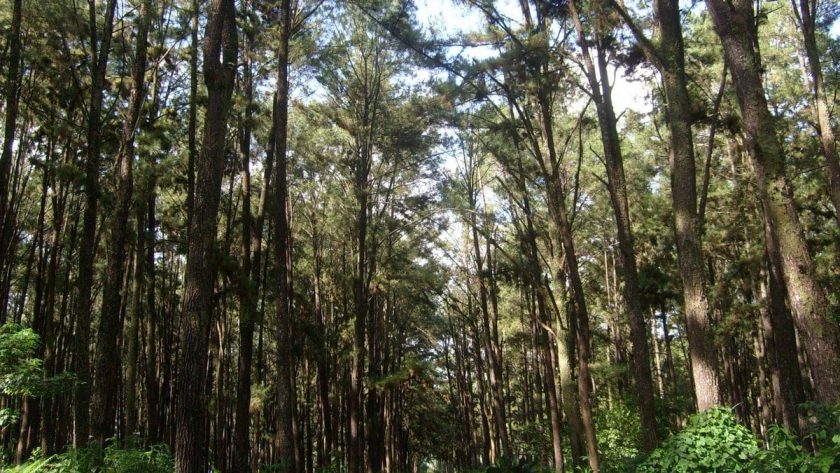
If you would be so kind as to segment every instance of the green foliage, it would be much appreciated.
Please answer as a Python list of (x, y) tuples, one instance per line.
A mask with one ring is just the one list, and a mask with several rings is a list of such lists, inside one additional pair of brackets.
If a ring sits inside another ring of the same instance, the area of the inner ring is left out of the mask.
[(542, 473), (550, 471), (545, 467), (541, 466), (536, 463), (523, 458), (508, 458), (504, 457), (500, 459), (493, 465), (480, 470), (481, 473)]
[(636, 410), (632, 408), (630, 403), (618, 402), (610, 409), (605, 409), (598, 412), (596, 416), (596, 424), (599, 447), (602, 453), (602, 460), (605, 470), (610, 471), (622, 470), (640, 455), (639, 443), (640, 435), (640, 423), (639, 416)]
[(0, 327), (0, 393), (11, 395), (34, 395), (38, 390), (43, 374), (42, 361), (36, 358), (35, 354), (39, 343), (39, 337), (34, 331), (16, 324), (5, 324)]
[(110, 446), (106, 448), (105, 457), (105, 465), (104, 472), (142, 473), (166, 473), (174, 470), (174, 459), (167, 445), (153, 445), (149, 450), (131, 449), (121, 449), (114, 446)]
[(812, 423), (805, 438), (816, 447), (815, 453), (807, 452), (795, 437), (779, 426), (769, 428), (767, 448), (761, 448), (758, 439), (745, 428), (739, 424), (729, 410), (715, 409), (692, 417), (687, 428), (669, 438), (634, 471), (638, 473), (693, 472), (818, 473), (840, 473), (840, 407), (810, 405), (806, 408), (811, 414)]
[(262, 473), (286, 473), (292, 471), (287, 461), (281, 459), (281, 460), (275, 463), (270, 464), (261, 466), (259, 470)]
[(552, 450), (551, 430), (550, 426), (543, 422), (524, 422), (516, 429), (512, 431), (513, 437), (516, 441), (516, 451), (523, 455), (530, 457), (533, 456), (539, 456)]
[(33, 455), (33, 459), (22, 465), (2, 470), (11, 473), (89, 473), (93, 472), (104, 473), (171, 473), (174, 469), (174, 458), (166, 445), (155, 445), (146, 450), (132, 447), (128, 448), (122, 448), (115, 444), (105, 448), (104, 455), (104, 460), (101, 467), (96, 466), (102, 452), (98, 448), (92, 447), (77, 449), (71, 449), (64, 453), (46, 458), (40, 458), (37, 450)]
[(806, 439), (815, 446), (816, 450), (813, 454), (806, 451), (794, 436), (779, 426), (772, 426), (768, 433), (768, 449), (761, 452), (760, 459), (754, 470), (765, 473), (800, 472), (828, 473), (840, 472), (840, 406), (830, 406), (815, 404), (805, 404), (804, 409), (811, 414), (811, 422), (805, 434)]
[(636, 469), (636, 473), (653, 473), (752, 472), (751, 464), (757, 461), (761, 453), (757, 439), (744, 427), (738, 423), (730, 411), (723, 409), (713, 409), (692, 417), (687, 428), (669, 438)]
[(48, 469), (52, 458), (42, 458), (44, 459), (35, 460), (16, 467), (7, 468), (3, 470), (8, 473), (38, 473), (52, 471)]
[[(57, 393), (69, 388), (74, 378), (71, 374), (63, 373), (54, 377), (45, 377), (43, 366), (43, 361), (35, 356), (40, 342), (39, 337), (32, 329), (10, 323), (0, 326), (0, 394), (12, 396), (40, 396), (52, 393)], [(0, 430), (17, 422), (19, 414), (16, 410), (7, 407), (0, 410)]]
[(346, 471), (343, 466), (342, 460), (339, 458), (333, 458), (327, 463), (322, 467), (315, 469), (316, 473), (342, 473)]

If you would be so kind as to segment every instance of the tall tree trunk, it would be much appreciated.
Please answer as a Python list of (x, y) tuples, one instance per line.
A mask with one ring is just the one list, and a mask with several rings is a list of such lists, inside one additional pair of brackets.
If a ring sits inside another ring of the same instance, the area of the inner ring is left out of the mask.
[(9, 52), (6, 76), (6, 89), (3, 146), (0, 156), (0, 270), (6, 267), (6, 248), (13, 232), (9, 209), (9, 187), (19, 106), (19, 97), (22, 68), (21, 57), (22, 48), (21, 39), (22, 7), (22, 0), (13, 0), (11, 24), (7, 37)]
[(181, 350), (179, 358), (175, 394), (176, 429), (175, 442), (176, 472), (181, 473), (193, 473), (206, 470), (208, 455), (206, 449), (207, 397), (204, 373), (206, 372), (210, 329), (212, 318), (217, 254), (216, 250), (217, 218), (224, 165), (226, 131), (238, 53), (235, 4), (233, 0), (212, 0), (209, 7), (203, 52), (204, 62), (204, 78), (208, 93), (202, 151), (196, 163), (196, 190), (188, 239), (188, 249), (184, 287), (184, 312), (180, 321)]
[(831, 121), (830, 111), (816, 38), (816, 19), (818, 7), (818, 0), (799, 0), (798, 5), (796, 0), (790, 0), (796, 19), (797, 25), (802, 33), (802, 38), (810, 76), (810, 86), (814, 101), (815, 113), (819, 127), (820, 142), (826, 163), (829, 186), (829, 196), (835, 208), (835, 219), (840, 227), (840, 162), (838, 162), (838, 155), (834, 130)]
[[(156, 443), (162, 439), (163, 431), (163, 420), (161, 400), (161, 374), (158, 362), (158, 352), (163, 339), (158, 336), (158, 329), (160, 322), (156, 300), (156, 276), (155, 265), (156, 243), (156, 178), (152, 172), (145, 195), (146, 204), (144, 209), (146, 213), (145, 224), (143, 228), (138, 227), (138, 238), (143, 237), (143, 245), (139, 245), (146, 251), (142, 263), (146, 267), (144, 284), (146, 293), (145, 324), (145, 357), (146, 361), (145, 372), (146, 402), (147, 430), (146, 437), (148, 442), (152, 444)], [(156, 165), (154, 157), (149, 157), (150, 166)]]
[[(593, 60), (588, 46), (589, 42), (576, 8), (572, 8), (572, 12), (585, 67), (585, 72), (596, 108), (608, 180), (608, 189), (616, 223), (622, 272), (624, 277), (623, 296), (629, 318), (633, 352), (633, 365), (635, 373), (641, 423), (642, 451), (649, 452), (656, 448), (658, 441), (654, 402), (654, 390), (646, 324), (641, 304), (634, 240), (630, 218), (622, 154), (617, 129), (617, 122), (613, 107), (605, 54), (600, 37), (595, 39), (597, 66)], [(601, 32), (595, 31), (597, 37)]]
[[(476, 199), (481, 185), (478, 181), (478, 163), (473, 160), (474, 154), (470, 150), (467, 165), (467, 191), (469, 203), (468, 218), (471, 234), (471, 241), (473, 249), (473, 260), (476, 270), (476, 278), (478, 283), (482, 333), (481, 338), (488, 363), (487, 370), (490, 392), (490, 399), (493, 411), (493, 426), (500, 445), (501, 453), (508, 457), (512, 452), (506, 422), (506, 415), (504, 401), (504, 390), (499, 359), (490, 319), (488, 299), (490, 297), (488, 285), (492, 284), (488, 277), (492, 278), (492, 270), (490, 266), (490, 257), (489, 250), (482, 255), (477, 218), (478, 209)], [(487, 268), (484, 267), (487, 260)]]
[(805, 347), (813, 374), (817, 401), (831, 404), (840, 398), (840, 329), (832, 319), (831, 309), (824, 290), (818, 281), (814, 265), (808, 250), (793, 201), (793, 190), (786, 176), (784, 151), (776, 132), (775, 120), (769, 110), (760, 73), (760, 58), (755, 48), (757, 41), (757, 30), (752, 1), (742, 0), (729, 3), (722, 0), (705, 0), (716, 30), (722, 42), (726, 59), (731, 70), (746, 131), (746, 142), (758, 182), (760, 198), (767, 211), (770, 228), (778, 244), (784, 280), (797, 327), (808, 342)]
[(292, 322), (289, 278), (290, 274), (290, 235), (288, 209), (287, 168), (288, 107), (289, 99), (289, 44), (291, 32), (292, 13), (290, 0), (283, 0), (281, 4), (280, 21), (280, 44), (277, 51), (278, 71), (276, 96), (275, 149), (275, 160), (273, 186), (273, 210), (272, 215), (275, 231), (273, 250), (273, 261), (276, 274), (276, 305), (278, 326), (276, 333), (278, 348), (277, 430), (279, 459), (292, 471), (296, 471), (294, 432), (294, 403), (291, 334)]
[(678, 258), (678, 267), (683, 285), (683, 291), (691, 365), (698, 410), (702, 411), (715, 406), (720, 402), (718, 385), (716, 353), (704, 272), (702, 246), (697, 210), (696, 181), (696, 169), (690, 117), (691, 109), (686, 83), (683, 42), (678, 4), (676, 0), (659, 0), (656, 4), (656, 14), (661, 30), (662, 55), (671, 58), (671, 63), (662, 74), (665, 87), (667, 104), (666, 111), (669, 123), (672, 190)]
[[(556, 352), (547, 333), (550, 329), (552, 336), (557, 336), (551, 328), (552, 324), (546, 301), (546, 287), (542, 279), (542, 266), (539, 259), (539, 252), (536, 241), (536, 232), (533, 221), (531, 207), (524, 181), (522, 162), (517, 160), (519, 176), (516, 180), (522, 197), (522, 207), (525, 218), (525, 252), (528, 259), (530, 282), (534, 290), (538, 317), (538, 339), (541, 343), (547, 363), (545, 379), (551, 428), (554, 466), (556, 473), (562, 473), (564, 469), (564, 459), (562, 443), (562, 414), (556, 388), (557, 359)], [(557, 340), (564, 343), (566, 340)], [(573, 421), (567, 420), (573, 425)]]
[(804, 416), (799, 411), (799, 405), (805, 401), (803, 381), (799, 363), (795, 328), (786, 302), (787, 293), (784, 283), (778, 244), (771, 229), (765, 205), (764, 210), (766, 251), (768, 270), (768, 299), (765, 311), (764, 329), (765, 335), (768, 339), (770, 366), (776, 422), (781, 422), (790, 432), (799, 433), (804, 424)]
[(137, 376), (140, 340), (139, 334), (145, 272), (145, 253), (144, 249), (145, 237), (145, 205), (140, 205), (137, 212), (136, 237), (134, 252), (134, 262), (131, 293), (127, 315), (128, 319), (125, 337), (126, 343), (125, 379), (124, 386), (126, 433), (132, 435), (138, 433), (137, 424), (138, 415), (137, 402)]
[(122, 333), (123, 319), (120, 315), (127, 248), (130, 209), (132, 204), (134, 183), (133, 168), (136, 130), (141, 116), (141, 110), (146, 94), (145, 77), (147, 57), (147, 40), (152, 11), (151, 0), (146, 0), (141, 6), (138, 23), (132, 79), (133, 83), (129, 106), (125, 115), (119, 154), (117, 159), (118, 175), (116, 207), (111, 221), (108, 260), (105, 276), (99, 329), (97, 339), (92, 408), (97, 414), (94, 418), (92, 433), (95, 440), (101, 446), (114, 434), (114, 421), (119, 390), (121, 357), (117, 334)]
[(628, 25), (648, 58), (659, 71), (663, 81), (666, 103), (666, 114), (669, 130), (669, 146), (675, 239), (677, 244), (678, 267), (682, 283), (692, 375), (698, 410), (702, 411), (718, 405), (720, 401), (717, 360), (704, 271), (701, 230), (702, 224), (697, 208), (696, 169), (691, 125), (692, 121), (685, 69), (684, 47), (679, 6), (677, 0), (656, 0), (654, 4), (654, 13), (659, 35), (657, 45), (648, 40), (622, 7), (613, 1), (613, 5)]
[(238, 290), (240, 307), (239, 322), (240, 341), (238, 367), (235, 418), (234, 447), (234, 468), (244, 473), (250, 471), (249, 453), (250, 449), (249, 434), (250, 421), (251, 377), (254, 323), (256, 316), (256, 282), (252, 278), (252, 229), (250, 161), (251, 157), (251, 127), (253, 99), (253, 81), (250, 54), (253, 41), (253, 32), (249, 29), (246, 33), (244, 54), (243, 91), (245, 98), (245, 105), (240, 127), (240, 156), (241, 162), (240, 177), (242, 208), (241, 224), (242, 228)]
[[(40, 432), (41, 400), (37, 397), (26, 396), (23, 400), (23, 410), (20, 422), (20, 432), (14, 461), (19, 464), (27, 459), (36, 443), (36, 438)], [(37, 248), (42, 246), (49, 179), (49, 164), (50, 158), (48, 154), (46, 165), (43, 170), (37, 231), (32, 246), (32, 259)], [(42, 254), (38, 264), (39, 270), (36, 292), (36, 300), (34, 304), (32, 325), (35, 332), (45, 341), (47, 336), (47, 330), (48, 322), (40, 310), (42, 294), (42, 287), (44, 259)], [(43, 342), (36, 351), (38, 357), (43, 357)], [(27, 291), (26, 282), (22, 290), (23, 306)], [(27, 272), (27, 274), (33, 263), (31, 258)]]
[(188, 128), (187, 132), (188, 144), (187, 183), (187, 197), (186, 201), (187, 221), (187, 232), (191, 227), (195, 194), (196, 164), (198, 152), (197, 147), (197, 119), (198, 97), (198, 75), (199, 41), (198, 37), (200, 10), (200, 0), (191, 0), (190, 9), (191, 16), (190, 29), (190, 58), (189, 62), (190, 72), (190, 91), (188, 109)]
[[(74, 446), (79, 447), (88, 443), (91, 388), (90, 357), (90, 336), (92, 304), (92, 292), (96, 243), (97, 212), (99, 188), (99, 168), (101, 141), (101, 118), (106, 72), (110, 48), (116, 4), (116, 0), (107, 0), (101, 40), (98, 35), (96, 3), (90, 1), (90, 35), (94, 67), (92, 73), (90, 104), (88, 108), (87, 139), (87, 153), (85, 167), (85, 203), (77, 280), (77, 295), (75, 313), (76, 320), (74, 366), (78, 382), (75, 386), (74, 401)], [(122, 274), (117, 279), (122, 280)]]

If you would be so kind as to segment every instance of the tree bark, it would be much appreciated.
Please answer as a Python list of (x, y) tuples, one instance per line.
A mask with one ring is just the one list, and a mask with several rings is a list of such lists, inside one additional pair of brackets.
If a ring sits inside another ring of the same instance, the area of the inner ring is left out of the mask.
[(235, 6), (233, 0), (212, 0), (209, 7), (203, 52), (204, 62), (204, 78), (208, 93), (202, 151), (196, 163), (196, 190), (190, 226), (184, 288), (184, 312), (180, 321), (181, 351), (178, 363), (175, 396), (176, 427), (175, 444), (176, 472), (181, 473), (193, 473), (206, 470), (208, 457), (206, 449), (207, 398), (205, 378), (210, 329), (212, 319), (217, 260), (216, 247), (217, 219), (224, 163), (227, 117), (231, 101), (238, 50)]
[(94, 417), (92, 433), (95, 440), (100, 446), (104, 446), (106, 440), (113, 436), (115, 415), (120, 382), (121, 352), (116, 335), (123, 331), (123, 319), (120, 315), (127, 248), (130, 209), (133, 201), (134, 177), (134, 145), (137, 127), (146, 93), (145, 76), (147, 57), (147, 40), (151, 16), (152, 5), (150, 0), (146, 0), (141, 6), (139, 17), (132, 77), (132, 90), (127, 112), (124, 118), (121, 143), (117, 161), (118, 175), (116, 206), (110, 225), (110, 237), (96, 350), (95, 373), (93, 388), (92, 410), (98, 414)]
[(92, 58), (95, 64), (92, 73), (90, 104), (88, 108), (87, 139), (87, 154), (85, 166), (85, 202), (77, 281), (77, 295), (75, 311), (76, 320), (74, 366), (77, 378), (74, 395), (74, 446), (78, 448), (88, 443), (91, 388), (90, 357), (90, 332), (91, 328), (92, 296), (96, 242), (97, 211), (99, 192), (99, 169), (101, 141), (101, 118), (106, 72), (110, 48), (116, 4), (116, 0), (109, 0), (105, 8), (105, 19), (101, 40), (98, 36), (96, 3), (90, 2), (90, 34), (92, 50)]
[(250, 55), (253, 42), (253, 34), (249, 28), (246, 32), (244, 55), (243, 88), (245, 107), (240, 125), (240, 158), (241, 162), (240, 177), (242, 208), (241, 221), (242, 229), (238, 288), (240, 309), (239, 320), (239, 351), (235, 413), (234, 456), (233, 465), (236, 471), (246, 473), (250, 471), (249, 453), (250, 449), (249, 432), (250, 420), (251, 384), (251, 369), (252, 365), (254, 324), (256, 316), (256, 286), (259, 282), (252, 279), (253, 270), (251, 257), (253, 249), (252, 229), (250, 160), (251, 156), (251, 129), (253, 98), (253, 81)]
[(291, 471), (297, 471), (294, 436), (294, 409), (292, 341), (291, 334), (292, 324), (290, 292), (290, 234), (288, 209), (287, 164), (288, 109), (289, 95), (289, 42), (291, 34), (292, 13), (290, 0), (283, 0), (281, 4), (280, 21), (280, 44), (277, 51), (278, 73), (276, 94), (275, 151), (275, 160), (273, 183), (273, 211), (270, 215), (273, 220), (275, 231), (273, 251), (273, 262), (276, 273), (276, 305), (278, 326), (276, 332), (278, 348), (278, 384), (277, 399), (278, 413), (277, 417), (278, 455), (282, 463)]
[(830, 110), (827, 97), (819, 52), (816, 39), (816, 20), (818, 5), (818, 0), (799, 0), (798, 5), (796, 0), (790, 0), (796, 18), (796, 22), (802, 34), (803, 45), (810, 75), (810, 86), (813, 96), (820, 140), (828, 176), (829, 196), (835, 209), (835, 219), (840, 227), (840, 162), (838, 162), (838, 155), (834, 130), (831, 121)]
[(642, 310), (634, 241), (630, 216), (622, 154), (617, 129), (617, 121), (612, 103), (605, 53), (599, 37), (594, 40), (597, 59), (597, 71), (589, 47), (589, 42), (576, 8), (572, 7), (572, 12), (585, 67), (585, 71), (597, 113), (608, 183), (608, 189), (616, 223), (622, 272), (624, 277), (623, 296), (629, 317), (633, 354), (633, 362), (639, 406), (643, 452), (651, 452), (658, 444), (654, 399), (654, 392), (647, 332), (647, 324)]
[(770, 226), (766, 209), (763, 205), (764, 209), (766, 252), (768, 271), (768, 299), (763, 322), (765, 335), (768, 339), (771, 379), (776, 422), (781, 422), (790, 432), (799, 433), (801, 427), (805, 427), (804, 418), (799, 412), (799, 405), (805, 401), (803, 381), (799, 363), (795, 329), (787, 303), (787, 293), (784, 282), (778, 244)]
[(806, 244), (793, 199), (793, 189), (786, 175), (784, 150), (776, 133), (775, 120), (769, 110), (760, 73), (760, 57), (755, 48), (757, 32), (752, 1), (740, 0), (730, 3), (720, 0), (705, 0), (716, 30), (722, 42), (726, 60), (731, 70), (746, 133), (746, 142), (758, 183), (760, 200), (766, 207), (770, 229), (778, 243), (784, 280), (797, 327), (808, 342), (805, 346), (813, 374), (816, 397), (819, 402), (832, 403), (840, 399), (840, 329), (832, 319), (831, 308), (823, 288), (820, 284)]
[(6, 268), (6, 249), (12, 234), (11, 221), (9, 217), (9, 185), (19, 105), (20, 82), (22, 65), (21, 60), (22, 45), (21, 40), (22, 6), (22, 0), (13, 0), (11, 24), (7, 37), (9, 52), (6, 76), (6, 87), (3, 147), (0, 156), (0, 268)]

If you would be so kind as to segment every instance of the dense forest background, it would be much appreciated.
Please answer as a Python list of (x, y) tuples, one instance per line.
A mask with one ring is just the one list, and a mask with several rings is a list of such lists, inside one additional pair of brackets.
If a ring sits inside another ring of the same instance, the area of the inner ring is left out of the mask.
[(0, 164), (0, 468), (20, 472), (342, 472), (497, 471), (688, 472), (701, 471), (840, 472), (840, 166), (835, 137), (840, 54), (836, 25), (840, 5), (830, 0), (708, 0), (704, 2), (596, 0), (4, 0), (0, 6), (0, 122), (4, 123)]

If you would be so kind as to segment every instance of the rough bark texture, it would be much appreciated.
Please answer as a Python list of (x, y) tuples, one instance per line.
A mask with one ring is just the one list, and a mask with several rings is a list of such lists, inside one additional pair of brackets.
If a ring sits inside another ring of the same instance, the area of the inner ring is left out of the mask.
[(79, 447), (88, 443), (90, 396), (91, 391), (90, 354), (90, 338), (95, 249), (96, 242), (97, 211), (99, 192), (99, 168), (101, 141), (101, 117), (106, 71), (110, 48), (116, 4), (116, 0), (109, 0), (106, 6), (104, 26), (99, 39), (96, 17), (97, 15), (95, 3), (90, 3), (90, 35), (92, 48), (92, 56), (96, 64), (92, 73), (91, 96), (88, 111), (87, 136), (87, 153), (85, 165), (85, 201), (77, 283), (77, 295), (75, 311), (76, 320), (74, 366), (78, 381), (74, 393), (74, 446)]
[(108, 249), (108, 261), (105, 276), (100, 321), (97, 340), (92, 402), (92, 407), (97, 414), (94, 418), (92, 432), (95, 441), (102, 446), (113, 434), (120, 380), (121, 352), (116, 335), (122, 332), (124, 318), (120, 316), (123, 294), (123, 276), (128, 252), (127, 247), (130, 209), (133, 199), (134, 180), (133, 169), (136, 130), (146, 92), (145, 75), (147, 56), (147, 40), (152, 3), (148, 0), (142, 4), (139, 18), (132, 77), (132, 92), (127, 112), (124, 119), (120, 149), (117, 160), (118, 174), (116, 206), (110, 224), (110, 237)]
[(810, 85), (813, 96), (821, 147), (824, 155), (829, 187), (828, 192), (835, 209), (835, 219), (840, 227), (840, 164), (837, 151), (835, 135), (831, 120), (830, 112), (816, 38), (816, 19), (818, 4), (817, 0), (799, 0), (798, 5), (796, 0), (790, 0), (802, 37), (804, 50), (810, 74)]
[(9, 220), (9, 184), (19, 104), (19, 96), (21, 69), (21, 48), (22, 0), (14, 0), (12, 7), (12, 21), (7, 40), (9, 52), (6, 76), (6, 85), (4, 130), (2, 154), (0, 154), (0, 268), (5, 268), (6, 258), (6, 250), (11, 233), (11, 224)]
[(719, 404), (720, 398), (717, 362), (704, 269), (701, 231), (702, 227), (701, 217), (697, 208), (696, 170), (692, 131), (691, 105), (686, 85), (684, 46), (678, 0), (656, 0), (653, 6), (659, 37), (655, 45), (641, 31), (622, 6), (613, 0), (613, 6), (626, 22), (647, 57), (661, 73), (666, 101), (666, 112), (669, 134), (672, 200), (674, 211), (674, 227), (678, 259), (678, 267), (682, 283), (692, 377), (698, 410), (706, 410)]
[(192, 211), (195, 195), (195, 169), (197, 157), (197, 134), (198, 78), (199, 41), (198, 37), (200, 9), (198, 0), (192, 0), (191, 4), (190, 45), (190, 58), (189, 62), (190, 72), (190, 98), (188, 108), (188, 127), (187, 134), (188, 144), (187, 189), (186, 209), (187, 213), (187, 232), (191, 226), (193, 211)]
[(289, 41), (291, 33), (291, 0), (284, 0), (281, 5), (280, 24), (281, 28), (280, 45), (277, 53), (278, 59), (278, 74), (276, 95), (275, 152), (276, 163), (274, 167), (273, 192), (273, 210), (271, 214), (276, 231), (273, 243), (273, 260), (276, 273), (276, 305), (278, 326), (276, 332), (278, 348), (278, 385), (277, 400), (278, 404), (277, 427), (279, 460), (292, 471), (297, 471), (295, 461), (294, 422), (293, 362), (291, 346), (291, 336), (292, 322), (289, 277), (290, 279), (290, 233), (287, 209), (288, 196), (287, 179), (287, 157), (289, 70)]
[(597, 67), (591, 55), (587, 37), (577, 12), (573, 9), (578, 39), (584, 61), (586, 75), (591, 91), (591, 96), (596, 107), (608, 181), (608, 189), (616, 223), (622, 272), (624, 281), (623, 296), (629, 318), (633, 352), (633, 365), (639, 402), (643, 451), (649, 452), (656, 448), (658, 442), (654, 402), (654, 392), (647, 332), (647, 324), (642, 310), (634, 241), (630, 218), (622, 154), (617, 129), (617, 121), (613, 107), (605, 54), (600, 45), (600, 41), (596, 40)]
[(234, 82), (238, 49), (234, 0), (213, 0), (209, 6), (203, 51), (204, 63), (204, 78), (208, 93), (202, 149), (196, 164), (196, 192), (189, 232), (184, 291), (184, 309), (180, 325), (181, 343), (175, 393), (176, 424), (175, 445), (176, 471), (180, 473), (195, 473), (207, 470), (207, 388), (204, 375), (207, 369), (210, 327), (212, 319), (217, 260), (216, 249), (217, 218), (224, 165), (225, 143), (228, 114)]
[(245, 473), (250, 471), (249, 453), (250, 449), (249, 431), (250, 425), (251, 373), (253, 350), (253, 336), (256, 313), (256, 288), (260, 281), (252, 279), (252, 229), (250, 161), (251, 157), (251, 127), (253, 99), (253, 81), (250, 55), (253, 42), (253, 33), (250, 29), (245, 33), (244, 66), (242, 85), (245, 101), (245, 108), (241, 121), (239, 153), (241, 162), (240, 177), (242, 208), (241, 222), (242, 228), (238, 290), (240, 307), (239, 318), (239, 334), (240, 342), (237, 375), (234, 438), (234, 454), (233, 465), (236, 471)]
[(661, 68), (667, 103), (666, 114), (669, 123), (672, 197), (675, 218), (674, 222), (678, 256), (678, 266), (682, 282), (692, 374), (698, 410), (702, 411), (718, 405), (720, 401), (717, 371), (717, 360), (704, 271), (702, 245), (697, 208), (696, 169), (691, 124), (691, 108), (686, 83), (683, 42), (678, 2), (674, 0), (660, 0), (655, 3), (656, 14), (661, 36), (660, 40), (661, 56), (670, 60)]
[(752, 1), (740, 0), (731, 3), (721, 0), (706, 0), (716, 31), (722, 42), (726, 60), (730, 67), (746, 132), (746, 143), (758, 181), (760, 198), (766, 209), (770, 229), (778, 244), (784, 280), (797, 327), (808, 342), (805, 346), (813, 374), (816, 397), (819, 402), (832, 403), (840, 399), (840, 331), (832, 318), (831, 308), (824, 291), (817, 278), (813, 262), (808, 250), (794, 204), (791, 186), (786, 176), (784, 151), (777, 135), (775, 120), (769, 110), (760, 73), (760, 59), (755, 48), (757, 31)]
[(768, 301), (764, 323), (764, 331), (769, 343), (768, 352), (771, 364), (770, 368), (773, 393), (774, 414), (777, 422), (781, 422), (790, 432), (799, 432), (804, 416), (800, 416), (798, 406), (805, 401), (803, 381), (798, 359), (798, 352), (794, 324), (786, 302), (787, 295), (784, 283), (778, 245), (770, 228), (765, 209), (765, 231), (768, 272)]

